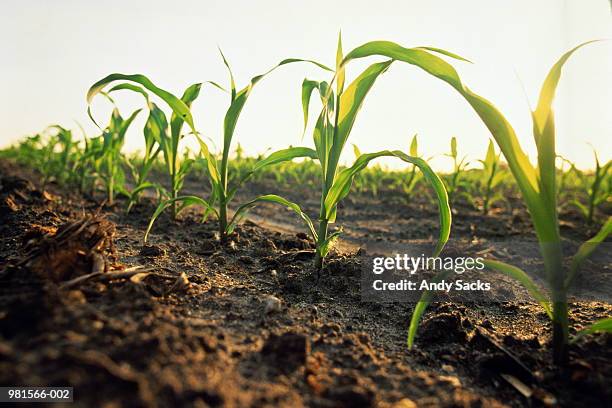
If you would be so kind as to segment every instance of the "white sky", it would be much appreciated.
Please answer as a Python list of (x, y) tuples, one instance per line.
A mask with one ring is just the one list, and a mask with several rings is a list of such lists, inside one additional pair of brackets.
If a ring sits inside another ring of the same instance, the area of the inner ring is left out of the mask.
[[(345, 52), (367, 41), (381, 39), (394, 41), (406, 46), (430, 45), (453, 51), (475, 62), (471, 65), (455, 63), (467, 85), (495, 103), (512, 123), (521, 141), (533, 158), (534, 151), (529, 112), (523, 86), (531, 103), (535, 104), (540, 86), (550, 66), (569, 48), (586, 40), (612, 37), (609, 0), (417, 1), (247, 1), (132, 1), (4, 0), (0, 17), (0, 90), (0, 148), (56, 122), (72, 128), (76, 119), (93, 135), (95, 128), (86, 116), (85, 92), (93, 82), (112, 72), (143, 73), (160, 86), (179, 95), (189, 84), (212, 79), (226, 84), (226, 72), (215, 47), (221, 46), (233, 67), (240, 88), (251, 78), (287, 57), (311, 58), (333, 66), (337, 34), (342, 29)], [(458, 137), (459, 151), (475, 159), (484, 157), (489, 134), (472, 110), (449, 86), (406, 64), (396, 63), (376, 84), (365, 103), (350, 138), (364, 152), (390, 148), (407, 149), (412, 134), (419, 133), (421, 154), (428, 156), (446, 153), (451, 135)], [(578, 51), (566, 66), (556, 104), (559, 153), (577, 162), (581, 168), (592, 167), (591, 142), (603, 160), (611, 159), (612, 119), (612, 42), (606, 40)], [(302, 119), (300, 89), (302, 78), (329, 79), (328, 74), (304, 64), (293, 64), (277, 71), (258, 84), (244, 110), (234, 138), (251, 154), (300, 144), (313, 145), (310, 131), (300, 142)], [(223, 116), (229, 99), (212, 88), (206, 88), (194, 106), (196, 126), (220, 144)], [(125, 93), (117, 96), (124, 116), (143, 103), (140, 99)], [(142, 119), (130, 132), (126, 149), (131, 151), (141, 146)], [(105, 123), (109, 109), (101, 99), (94, 107), (95, 116)], [(353, 78), (371, 61), (349, 64), (348, 77)], [(438, 156), (433, 167), (448, 169), (448, 159)], [(352, 159), (352, 148), (347, 146), (346, 159)]]

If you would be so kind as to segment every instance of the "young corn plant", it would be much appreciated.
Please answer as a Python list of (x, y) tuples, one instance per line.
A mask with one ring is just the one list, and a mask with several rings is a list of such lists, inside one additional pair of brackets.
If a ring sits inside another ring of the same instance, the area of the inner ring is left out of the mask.
[(453, 170), (451, 174), (444, 178), (449, 196), (449, 200), (452, 204), (456, 199), (457, 194), (460, 188), (465, 185), (463, 178), (466, 168), (470, 164), (466, 160), (466, 155), (461, 159), (458, 158), (457, 141), (456, 137), (452, 136), (450, 144), (450, 152), (445, 155), (453, 160)]
[[(572, 189), (574, 187), (581, 181), (582, 175), (573, 162), (566, 158), (560, 155), (556, 155), (560, 162), (558, 173), (559, 174), (557, 191), (559, 192), (559, 197), (562, 202), (560, 209), (572, 201), (571, 197)], [(561, 199), (562, 195), (564, 199)]]
[(106, 192), (106, 197), (108, 205), (114, 205), (116, 193), (125, 193), (125, 173), (123, 167), (125, 163), (125, 159), (121, 151), (125, 142), (125, 136), (128, 129), (140, 111), (140, 109), (136, 110), (126, 119), (122, 117), (117, 107), (114, 107), (109, 124), (103, 131), (101, 138), (102, 143), (101, 150), (97, 151), (98, 156), (97, 159), (101, 161), (100, 168), (100, 176), (105, 186)]
[[(271, 201), (283, 204), (296, 212), (306, 225), (316, 245), (315, 256), (315, 266), (318, 271), (322, 268), (324, 260), (341, 230), (329, 233), (329, 225), (336, 221), (338, 203), (349, 194), (355, 176), (367, 167), (372, 160), (384, 156), (397, 158), (412, 165), (416, 165), (433, 187), (437, 196), (440, 216), (440, 233), (434, 253), (438, 254), (443, 248), (450, 234), (451, 215), (447, 194), (442, 181), (433, 171), (424, 159), (410, 156), (398, 150), (393, 151), (385, 150), (373, 153), (360, 154), (351, 167), (340, 170), (339, 165), (341, 155), (361, 107), (366, 96), (380, 75), (384, 73), (394, 61), (393, 59), (371, 65), (345, 87), (345, 63), (349, 58), (343, 56), (341, 39), (339, 39), (336, 55), (336, 70), (330, 82), (322, 81), (304, 80), (302, 87), (302, 103), (304, 114), (304, 130), (307, 126), (310, 100), (313, 92), (317, 91), (323, 106), (314, 127), (313, 136), (315, 146), (314, 157), (318, 160), (320, 167), (321, 196), (318, 225), (295, 204), (281, 197), (271, 195), (259, 197), (243, 206), (252, 206), (261, 201)], [(426, 50), (419, 50), (426, 56), (415, 59), (414, 64), (430, 72), (436, 69), (429, 59), (430, 53)]]
[(92, 197), (94, 196), (101, 177), (103, 143), (103, 139), (100, 135), (99, 137), (89, 138), (85, 137), (83, 150), (76, 161), (74, 167), (74, 172), (77, 176), (77, 182), (78, 188), (81, 193), (87, 193)]
[[(418, 171), (418, 167), (412, 164), (409, 175), (407, 180), (401, 184), (402, 190), (408, 198), (411, 195), (415, 187), (419, 181), (422, 177), (422, 173)], [(419, 157), (418, 150), (418, 144), (417, 133), (412, 138), (409, 151), (411, 156), (415, 157)], [(426, 161), (430, 161), (427, 158)]]
[(500, 156), (501, 152), (497, 154), (495, 152), (495, 148), (492, 140), (490, 140), (485, 158), (484, 160), (480, 160), (483, 165), (483, 176), (481, 180), (481, 184), (483, 197), (483, 214), (488, 215), (490, 207), (496, 200), (500, 198), (500, 194), (494, 194), (494, 189), (499, 185), (502, 180), (504, 175), (500, 168)]
[[(286, 64), (298, 62), (308, 62), (328, 70), (325, 66), (314, 61), (298, 59), (285, 59), (268, 71), (252, 78), (248, 85), (237, 91), (232, 71), (225, 57), (221, 55), (230, 75), (230, 102), (224, 120), (223, 148), (220, 161), (212, 154), (204, 140), (196, 130), (190, 110), (190, 104), (198, 96), (201, 84), (196, 84), (186, 90), (181, 100), (158, 87), (142, 75), (133, 75), (113, 74), (93, 85), (88, 94), (89, 100), (106, 85), (115, 80), (125, 80), (137, 83), (163, 99), (173, 110), (170, 126), (169, 137), (162, 136), (167, 129), (167, 122), (159, 115), (158, 122), (162, 134), (160, 144), (173, 179), (172, 186), (172, 196), (160, 204), (154, 213), (145, 234), (145, 241), (155, 221), (162, 212), (169, 207), (173, 207), (173, 216), (187, 207), (194, 205), (203, 206), (206, 210), (205, 216), (214, 212), (219, 222), (219, 234), (221, 242), (225, 242), (249, 207), (240, 206), (232, 217), (228, 218), (228, 206), (239, 187), (255, 173), (268, 166), (291, 160), (300, 157), (314, 157), (314, 150), (305, 148), (290, 148), (275, 152), (254, 164), (251, 170), (240, 178), (233, 186), (229, 185), (230, 152), (234, 133), (240, 115), (255, 85), (269, 73)], [(178, 196), (178, 191), (182, 184), (187, 166), (177, 166), (176, 161), (182, 123), (187, 123), (200, 145), (202, 158), (205, 163), (212, 189), (211, 198), (207, 200), (196, 196)], [(224, 89), (215, 83), (209, 82), (215, 86)]]
[(52, 151), (53, 154), (49, 164), (51, 166), (54, 179), (61, 184), (65, 184), (69, 182), (73, 175), (71, 170), (73, 162), (74, 162), (77, 148), (77, 144), (73, 139), (72, 131), (65, 128), (59, 125), (53, 125), (48, 128), (48, 130), (55, 130), (56, 132), (54, 139), (60, 150), (56, 153), (54, 147)]
[[(608, 161), (605, 165), (601, 165), (597, 154), (594, 150), (595, 164), (595, 170), (592, 176), (592, 180), (587, 190), (587, 204), (585, 205), (576, 199), (571, 202), (582, 214), (589, 225), (593, 224), (594, 220), (595, 209), (610, 197), (612, 192), (610, 189), (611, 185), (609, 181), (609, 171), (612, 166), (612, 161)], [(584, 177), (586, 181), (588, 183), (588, 178)]]
[[(486, 261), (486, 265), (518, 280), (540, 302), (552, 321), (553, 329), (553, 357), (556, 364), (564, 364), (568, 359), (568, 313), (567, 292), (582, 263), (612, 231), (612, 218), (608, 219), (600, 231), (595, 236), (580, 247), (567, 271), (562, 265), (563, 255), (557, 211), (557, 200), (555, 174), (555, 131), (552, 104), (563, 65), (582, 44), (563, 55), (551, 69), (543, 84), (537, 106), (532, 113), (534, 139), (538, 153), (537, 168), (532, 165), (520, 145), (512, 126), (491, 102), (473, 92), (464, 85), (455, 69), (443, 59), (430, 55), (426, 57), (432, 62), (436, 62), (430, 73), (448, 83), (470, 104), (487, 127), (498, 144), (519, 187), (532, 219), (544, 262), (546, 278), (551, 294), (550, 298), (545, 296), (526, 273), (518, 268), (498, 261)], [(345, 60), (377, 55), (411, 63), (426, 51), (409, 49), (394, 43), (378, 41), (365, 44), (349, 53)], [(420, 319), (432, 296), (430, 292), (425, 292), (413, 311), (408, 336), (408, 346), (412, 346)]]
[[(108, 91), (128, 90), (139, 93), (144, 96), (149, 110), (149, 115), (143, 132), (145, 140), (145, 158), (141, 166), (135, 175), (136, 186), (132, 192), (128, 193), (130, 201), (128, 209), (137, 201), (140, 194), (146, 189), (153, 188), (164, 194), (171, 201), (168, 206), (172, 207), (172, 218), (175, 219), (179, 210), (177, 201), (178, 195), (193, 160), (181, 160), (180, 149), (180, 142), (183, 136), (181, 132), (185, 122), (190, 128), (192, 133), (196, 133), (190, 109), (192, 104), (200, 94), (202, 83), (193, 84), (187, 88), (180, 99), (171, 93), (156, 86), (146, 76), (138, 74), (132, 75), (113, 73), (92, 85), (87, 94), (88, 105), (97, 93), (105, 94), (102, 89), (116, 81), (125, 81), (113, 87)], [(157, 185), (147, 181), (148, 174), (160, 151), (163, 156), (169, 184), (169, 191), (167, 192)], [(156, 95), (169, 105), (172, 110), (170, 121), (164, 111), (151, 101), (148, 91)], [(219, 86), (211, 82), (215, 86)]]
[[(138, 157), (129, 158), (126, 163), (130, 170), (134, 186), (128, 193), (128, 203), (127, 212), (129, 213), (131, 209), (139, 200), (142, 193), (148, 189), (153, 189), (157, 191), (158, 197), (164, 194), (168, 194), (164, 188), (159, 184), (148, 181), (150, 172), (157, 159), (159, 154), (163, 149), (166, 168), (171, 169), (172, 165), (176, 166), (176, 162), (172, 163), (169, 161), (177, 159), (171, 152), (173, 146), (168, 141), (167, 122), (165, 114), (150, 98), (148, 93), (142, 87), (129, 83), (121, 83), (112, 87), (107, 94), (122, 90), (126, 90), (141, 94), (144, 98), (149, 111), (149, 115), (145, 123), (143, 131), (145, 145), (142, 158)], [(169, 184), (172, 186), (171, 191), (175, 194), (175, 186), (180, 187), (180, 183), (177, 179), (176, 173), (168, 170), (169, 180)], [(176, 147), (178, 151), (178, 142)]]

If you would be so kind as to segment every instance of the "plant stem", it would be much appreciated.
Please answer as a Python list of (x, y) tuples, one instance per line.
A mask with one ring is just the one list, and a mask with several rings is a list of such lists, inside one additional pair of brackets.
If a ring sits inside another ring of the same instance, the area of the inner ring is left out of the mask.
[[(174, 221), (175, 221), (177, 217), (177, 203), (175, 200), (172, 204), (171, 214), (173, 222)], [(178, 193), (174, 187), (172, 189), (172, 199), (176, 199), (178, 197)]]
[(565, 365), (568, 361), (568, 342), (569, 334), (568, 329), (569, 325), (568, 316), (567, 291), (564, 285), (565, 275), (562, 264), (563, 256), (561, 242), (557, 242), (543, 243), (542, 248), (547, 275), (550, 282), (553, 307), (553, 359), (555, 364), (560, 365)]
[(223, 243), (227, 243), (227, 204), (224, 198), (221, 198), (219, 205), (219, 227), (220, 241)]
[(319, 223), (318, 236), (318, 241), (316, 244), (317, 249), (315, 259), (315, 268), (318, 270), (322, 270), (324, 258), (320, 252), (320, 249), (323, 244), (327, 238), (328, 225), (328, 221), (325, 219), (321, 219)]
[(589, 198), (589, 204), (587, 218), (587, 224), (589, 224), (589, 225), (593, 223), (593, 218), (595, 203), (595, 196), (596, 192), (592, 192)]
[(553, 305), (553, 359), (555, 364), (559, 366), (563, 366), (567, 364), (569, 359), (567, 346), (569, 337), (568, 328), (569, 324), (568, 317), (568, 307), (567, 300), (557, 299), (561, 297), (565, 298), (566, 294), (564, 293), (559, 293), (553, 296), (557, 298)]

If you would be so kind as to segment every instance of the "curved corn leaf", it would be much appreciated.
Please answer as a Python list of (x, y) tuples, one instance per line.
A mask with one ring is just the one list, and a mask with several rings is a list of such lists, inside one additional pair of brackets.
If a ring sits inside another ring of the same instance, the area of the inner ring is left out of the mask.
[(609, 217), (595, 236), (582, 244), (572, 259), (568, 275), (566, 279), (565, 285), (566, 291), (570, 287), (581, 265), (597, 248), (612, 232), (612, 217)]
[(309, 231), (315, 243), (318, 237), (311, 219), (301, 209), (297, 204), (289, 201), (284, 198), (277, 195), (269, 194), (260, 196), (242, 205), (237, 209), (228, 226), (228, 233), (232, 232), (236, 225), (246, 214), (246, 212), (260, 202), (270, 202), (280, 204), (292, 210), (303, 220)]
[(115, 73), (107, 76), (91, 86), (87, 93), (87, 103), (90, 104), (94, 96), (102, 91), (105, 86), (115, 81), (120, 80), (135, 82), (141, 85), (145, 88), (159, 97), (171, 107), (174, 112), (186, 122), (194, 132), (196, 131), (191, 113), (187, 105), (178, 98), (169, 92), (156, 86), (150, 79), (143, 75), (139, 74), (127, 74)]
[[(100, 80), (90, 87), (87, 93), (87, 101), (90, 105), (94, 96), (102, 91), (104, 87), (113, 82), (118, 80), (129, 81), (137, 83), (164, 100), (173, 111), (173, 115), (176, 119), (170, 121), (175, 123), (174, 129), (179, 128), (183, 121), (187, 123), (191, 130), (196, 136), (201, 147), (205, 143), (198, 135), (189, 106), (185, 102), (169, 92), (156, 86), (150, 79), (143, 75), (139, 74), (128, 74), (114, 73)], [(190, 98), (195, 92), (196, 88), (198, 93), (201, 84), (195, 84), (186, 91), (184, 97)], [(216, 179), (220, 179), (216, 168), (209, 168), (211, 178)], [(210, 157), (208, 146), (203, 151), (205, 156)], [(222, 89), (224, 89), (213, 82), (212, 84)]]
[(571, 340), (570, 342), (573, 343), (580, 338), (585, 335), (602, 332), (612, 333), (612, 318), (606, 318), (599, 320), (584, 329), (580, 330)]
[(339, 173), (334, 183), (326, 195), (324, 202), (325, 213), (327, 220), (331, 217), (338, 203), (348, 195), (354, 178), (357, 173), (366, 168), (370, 161), (382, 156), (396, 157), (406, 162), (417, 166), (432, 186), (437, 196), (440, 219), (440, 231), (438, 241), (433, 255), (436, 256), (441, 252), (449, 238), (451, 229), (452, 217), (446, 190), (442, 181), (436, 173), (431, 168), (426, 161), (420, 158), (409, 156), (399, 150), (393, 151), (386, 150), (380, 152), (365, 154), (361, 155), (350, 168), (345, 169)]
[(509, 166), (523, 192), (526, 202), (535, 219), (545, 213), (538, 198), (538, 191), (537, 172), (522, 149), (511, 125), (492, 103), (470, 90), (464, 85), (455, 69), (444, 60), (422, 48), (406, 48), (392, 42), (384, 41), (373, 41), (356, 48), (346, 55), (343, 63), (346, 64), (350, 60), (377, 55), (390, 58), (417, 66), (425, 71), (449, 84), (465, 98), (483, 121), (492, 134), (505, 156)]
[(471, 63), (471, 61), (454, 53), (438, 48), (434, 47), (422, 46), (417, 48), (421, 49), (438, 53), (452, 58), (466, 62)]
[(503, 262), (492, 260), (484, 260), (483, 263), (488, 267), (502, 273), (516, 280), (524, 286), (528, 291), (544, 309), (548, 316), (552, 321), (552, 310), (550, 306), (550, 302), (546, 295), (541, 292), (530, 277), (521, 269)]
[(317, 159), (317, 155), (316, 151), (310, 148), (304, 147), (292, 147), (280, 150), (272, 153), (265, 158), (255, 163), (251, 172), (255, 172), (265, 167), (283, 162), (292, 160), (296, 158), (303, 158)]
[[(429, 291), (424, 291), (416, 305), (414, 309), (412, 314), (411, 319), (408, 330), (407, 343), (409, 350), (413, 347), (416, 335), (420, 321), (427, 307), (431, 301), (433, 294)], [(445, 279), (453, 272), (449, 270), (445, 270), (440, 272), (432, 279), (431, 283), (437, 283)]]
[(167, 200), (160, 203), (156, 210), (151, 218), (144, 236), (144, 242), (146, 242), (151, 229), (154, 223), (161, 213), (171, 205), (176, 202), (182, 202), (181, 210), (189, 206), (198, 205), (205, 207), (207, 211), (212, 211), (216, 213), (216, 210), (205, 200), (199, 197), (195, 196), (182, 196), (176, 198)]
[(129, 192), (129, 201), (128, 206), (126, 212), (129, 213), (134, 205), (137, 201), (139, 194), (148, 189), (155, 189), (158, 194), (159, 198), (163, 189), (159, 184), (150, 182), (144, 182)]
[(265, 158), (255, 163), (252, 169), (242, 176), (238, 183), (230, 191), (227, 196), (228, 202), (232, 199), (238, 188), (256, 172), (268, 166), (275, 165), (283, 162), (290, 161), (297, 158), (306, 158), (317, 159), (317, 153), (313, 149), (304, 147), (292, 147), (274, 152)]
[(150, 99), (148, 94), (145, 90), (138, 86), (128, 83), (122, 83), (117, 85), (116, 85), (109, 89), (107, 93), (109, 94), (116, 91), (123, 90), (129, 90), (133, 92), (140, 93), (145, 99), (148, 105)]

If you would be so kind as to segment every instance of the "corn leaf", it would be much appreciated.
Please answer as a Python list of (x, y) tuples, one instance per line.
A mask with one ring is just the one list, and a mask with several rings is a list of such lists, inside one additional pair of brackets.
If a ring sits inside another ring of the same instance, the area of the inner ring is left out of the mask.
[(252, 176), (256, 172), (268, 166), (275, 165), (283, 162), (290, 161), (297, 158), (306, 158), (317, 159), (317, 153), (313, 149), (304, 147), (291, 147), (289, 148), (277, 151), (265, 158), (256, 162), (252, 169), (242, 176), (239, 182), (230, 191), (227, 196), (229, 201), (231, 200), (239, 187), (242, 184)]
[[(184, 123), (184, 119), (173, 111), (170, 122), (170, 133), (172, 140), (172, 150), (178, 155), (178, 146), (180, 139), (180, 135), (181, 129)], [(199, 95), (203, 83), (197, 83), (190, 86), (185, 90), (181, 100), (189, 109), (192, 104)]]
[(340, 158), (340, 155), (354, 124), (358, 113), (366, 96), (380, 75), (388, 69), (392, 62), (391, 60), (381, 63), (377, 63), (370, 66), (364, 71), (347, 87), (339, 98), (339, 109), (336, 133), (333, 138), (333, 142), (329, 166), (335, 168)]
[[(409, 350), (413, 347), (416, 335), (420, 321), (426, 309), (431, 301), (433, 294), (429, 291), (424, 291), (414, 308), (408, 330), (407, 343)], [(440, 272), (432, 279), (431, 283), (438, 283), (449, 276), (453, 271), (445, 270)]]
[(146, 242), (151, 229), (154, 223), (161, 213), (171, 205), (176, 202), (182, 202), (181, 210), (189, 206), (198, 205), (205, 207), (206, 211), (211, 211), (217, 214), (216, 210), (205, 200), (199, 197), (195, 196), (182, 196), (176, 198), (167, 200), (160, 203), (156, 210), (151, 218), (144, 236), (144, 242)]
[(296, 158), (306, 158), (317, 159), (317, 155), (316, 151), (310, 148), (304, 147), (292, 147), (277, 151), (271, 154), (267, 157), (255, 163), (252, 170), (254, 172), (260, 170), (265, 167), (272, 165), (278, 164), (282, 162), (290, 161)]
[[(450, 64), (423, 48), (406, 48), (392, 42), (384, 41), (373, 41), (356, 48), (346, 55), (343, 63), (346, 64), (349, 60), (377, 55), (405, 62), (419, 67), (425, 71), (449, 84), (462, 95), (473, 108), (493, 135), (505, 156), (509, 166), (523, 192), (527, 204), (532, 214), (544, 214), (539, 201), (538, 194), (537, 172), (522, 149), (511, 125), (492, 103), (465, 87), (456, 71)], [(452, 56), (449, 52), (443, 55)]]
[(316, 242), (317, 234), (311, 219), (301, 209), (297, 204), (289, 201), (284, 198), (277, 195), (269, 194), (260, 196), (242, 205), (237, 209), (228, 226), (230, 232), (234, 229), (237, 223), (245, 216), (247, 211), (259, 203), (266, 202), (276, 203), (285, 206), (293, 211), (303, 220), (309, 231), (314, 241)]
[(612, 217), (609, 217), (602, 227), (595, 236), (582, 244), (572, 259), (568, 275), (566, 279), (565, 286), (566, 290), (569, 288), (577, 274), (581, 264), (594, 252), (601, 243), (605, 241), (608, 236), (612, 233)]
[[(248, 85), (238, 92), (232, 100), (232, 102), (226, 113), (224, 121), (224, 138), (223, 161), (227, 162), (232, 139), (239, 116), (254, 86), (263, 78), (278, 68), (284, 65), (297, 62), (304, 62), (311, 63), (326, 70), (333, 71), (324, 65), (312, 60), (290, 58), (282, 61), (263, 74), (253, 77)], [(226, 168), (223, 164), (222, 167)]]
[(345, 81), (345, 68), (342, 64), (343, 56), (342, 44), (341, 33), (339, 33), (338, 40), (337, 50), (336, 55), (336, 83), (337, 87), (336, 91), (337, 95), (341, 95), (344, 89)]
[(484, 264), (488, 267), (504, 274), (516, 280), (524, 286), (528, 291), (538, 302), (542, 306), (549, 317), (552, 321), (552, 310), (550, 306), (550, 302), (546, 296), (541, 292), (530, 277), (524, 271), (517, 267), (499, 261), (489, 260), (483, 260)]
[(129, 83), (122, 83), (117, 85), (116, 85), (109, 89), (108, 94), (109, 94), (116, 91), (123, 90), (131, 90), (129, 91), (140, 93), (145, 99), (148, 105), (150, 99), (149, 98), (149, 94), (140, 87)]
[(386, 150), (374, 153), (364, 154), (357, 158), (353, 165), (339, 173), (334, 183), (326, 195), (324, 203), (327, 218), (332, 217), (332, 212), (340, 201), (348, 195), (354, 178), (357, 173), (366, 168), (370, 161), (382, 156), (396, 157), (406, 162), (417, 166), (433, 187), (437, 197), (440, 220), (440, 230), (438, 242), (434, 251), (434, 256), (437, 256), (443, 249), (450, 235), (452, 217), (446, 190), (442, 181), (431, 168), (426, 161), (420, 158), (409, 156), (399, 150), (393, 151)]
[(228, 71), (230, 78), (231, 98), (232, 103), (236, 97), (236, 85), (233, 73), (231, 69), (230, 65), (227, 60), (220, 47), (219, 46), (219, 51), (222, 57), (224, 64), (226, 67)]
[(563, 67), (571, 55), (577, 50), (588, 43), (583, 43), (564, 54), (554, 65), (549, 72), (542, 86), (538, 103), (536, 108), (532, 113), (534, 137), (538, 153), (538, 168), (541, 196), (548, 209), (548, 213), (556, 219), (556, 184), (555, 179), (556, 173), (555, 162), (556, 158), (554, 117), (552, 107), (552, 105)]
[(418, 144), (417, 135), (416, 133), (413, 137), (411, 142), (409, 151), (411, 156), (418, 157)]
[(191, 129), (195, 132), (195, 128), (192, 115), (187, 105), (178, 98), (169, 92), (156, 86), (150, 79), (143, 75), (139, 74), (127, 74), (115, 73), (107, 76), (91, 86), (87, 93), (87, 103), (90, 104), (94, 96), (102, 91), (105, 86), (117, 80), (124, 80), (138, 83), (159, 97), (167, 103), (177, 115), (187, 122)]
[(604, 332), (608, 333), (612, 333), (612, 318), (606, 318), (599, 320), (584, 329), (581, 330), (572, 338), (571, 343), (575, 342), (577, 340), (583, 336), (595, 333)]
[(307, 128), (308, 122), (310, 100), (313, 92), (316, 88), (323, 102), (323, 99), (327, 93), (328, 84), (324, 81), (317, 81), (306, 79), (303, 80), (302, 87), (302, 92), (301, 96), (304, 122), (303, 132), (302, 137), (305, 132)]
[(489, 143), (487, 151), (484, 162), (485, 167), (487, 170), (491, 170), (495, 164), (496, 160), (495, 147), (494, 149), (493, 141), (489, 139)]

